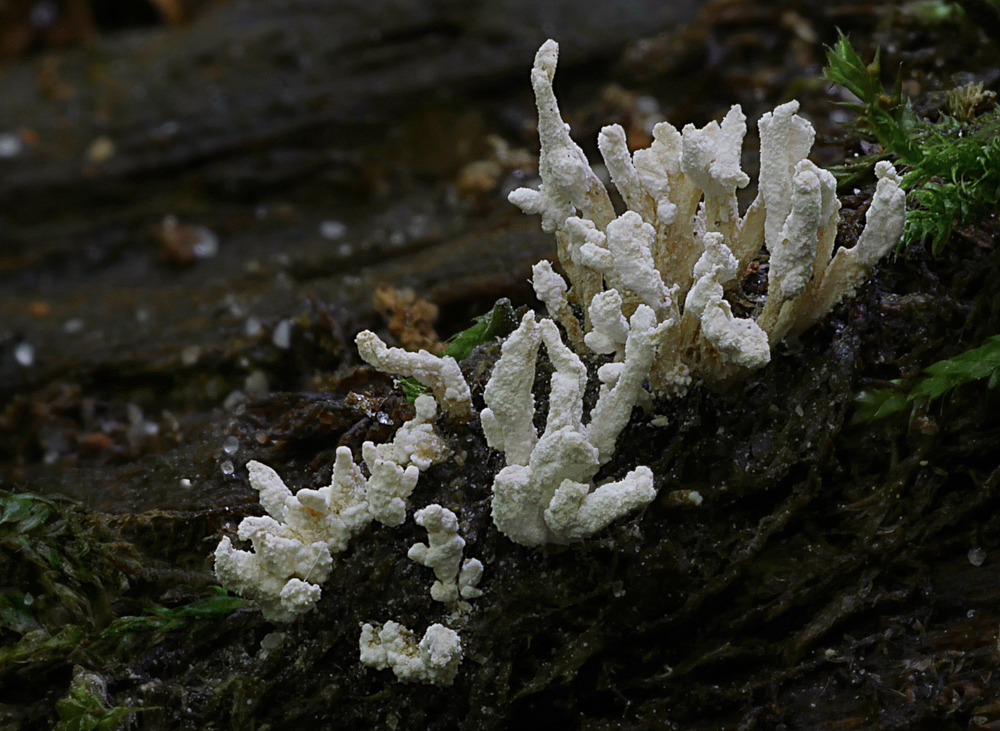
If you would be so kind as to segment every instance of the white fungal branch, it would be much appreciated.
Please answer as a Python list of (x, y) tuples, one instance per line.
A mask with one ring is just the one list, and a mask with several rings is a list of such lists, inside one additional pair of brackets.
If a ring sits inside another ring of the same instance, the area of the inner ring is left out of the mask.
[(554, 232), (575, 209), (582, 211), (585, 217), (598, 223), (602, 228), (615, 217), (614, 210), (603, 184), (591, 168), (584, 153), (569, 135), (569, 129), (561, 117), (552, 85), (558, 58), (558, 44), (549, 39), (539, 48), (531, 74), (531, 81), (540, 113), (538, 129), (542, 147), (539, 159), (539, 172), (543, 181), (539, 191), (521, 188), (512, 193), (514, 203), (527, 212), (541, 214), (543, 231)]
[[(827, 313), (842, 297), (852, 293), (870, 268), (899, 238), (905, 211), (898, 176), (888, 163), (879, 163), (879, 187), (858, 245), (832, 258), (840, 207), (834, 177), (806, 159), (816, 135), (810, 123), (797, 115), (798, 102), (786, 103), (760, 118), (761, 157), (758, 197), (741, 218), (735, 192), (750, 182), (740, 163), (747, 119), (735, 104), (720, 123), (714, 121), (699, 129), (689, 124), (680, 131), (665, 121), (655, 126), (650, 148), (629, 153), (623, 129), (615, 124), (601, 129), (597, 146), (628, 210), (619, 215), (560, 117), (552, 86), (558, 52), (558, 45), (548, 40), (538, 51), (531, 77), (539, 113), (541, 187), (537, 190), (517, 189), (508, 199), (527, 213), (540, 213), (543, 229), (556, 234), (560, 261), (570, 280), (567, 288), (546, 261), (533, 268), (536, 291), (552, 315), (567, 331), (572, 348), (623, 357), (625, 321), (642, 304), (652, 309), (659, 323), (680, 322), (664, 339), (648, 378), (655, 395), (682, 394), (696, 378), (719, 386), (769, 362), (771, 347), (790, 333), (799, 334)], [(757, 320), (735, 315), (726, 297), (764, 244), (770, 253), (768, 299)], [(581, 306), (585, 315), (582, 325), (574, 316), (570, 304)]]
[(535, 400), (532, 391), (535, 375), (534, 363), (537, 352), (540, 336), (532, 313), (528, 312), (523, 317), (519, 327), (506, 338), (501, 347), (501, 357), (495, 366), (484, 392), (484, 399), (488, 405), (480, 414), (483, 431), (490, 447), (504, 451), (508, 465), (526, 465), (538, 438), (533, 423)]
[[(887, 161), (876, 165), (877, 187), (857, 244), (834, 252), (840, 205), (833, 176), (806, 159), (816, 134), (791, 101), (759, 119), (761, 156), (757, 198), (741, 217), (735, 192), (750, 182), (740, 165), (747, 120), (737, 104), (720, 121), (680, 130), (665, 122), (655, 125), (650, 148), (630, 152), (621, 126), (602, 128), (597, 147), (627, 209), (618, 215), (605, 188), (562, 119), (552, 86), (559, 46), (550, 39), (537, 52), (531, 78), (539, 113), (541, 187), (515, 190), (508, 198), (525, 212), (540, 215), (543, 230), (554, 233), (565, 281), (546, 260), (533, 267), (533, 287), (553, 319), (536, 320), (530, 311), (504, 343), (485, 390), (480, 420), (488, 446), (504, 452), (506, 465), (494, 476), (492, 514), (497, 528), (515, 542), (529, 546), (576, 541), (591, 535), (656, 498), (652, 469), (639, 465), (619, 479), (595, 485), (600, 469), (611, 460), (634, 407), (656, 396), (683, 394), (696, 379), (721, 386), (769, 362), (771, 348), (786, 335), (799, 335), (855, 290), (871, 268), (901, 237), (905, 208), (899, 175)], [(381, 371), (416, 379), (434, 393), (416, 398), (414, 415), (387, 444), (363, 443), (367, 478), (347, 447), (338, 448), (329, 486), (292, 492), (272, 468), (248, 461), (249, 479), (268, 515), (243, 519), (236, 533), (252, 550), (240, 550), (225, 536), (215, 551), (215, 571), (222, 585), (257, 601), (269, 621), (290, 622), (315, 607), (338, 554), (374, 519), (390, 527), (403, 523), (421, 472), (451, 456), (451, 450), (434, 428), (438, 404), (450, 419), (465, 420), (472, 414), (471, 392), (455, 359), (388, 347), (376, 334), (365, 330), (355, 339), (361, 358)], [(392, 671), (400, 681), (451, 685), (464, 655), (458, 632), (435, 623), (421, 636), (391, 620), (381, 626), (362, 624), (359, 643), (362, 664)], [(429, 537), (409, 547), (408, 557), (434, 571), (431, 595), (459, 616), (480, 593), (481, 561), (462, 558), (465, 547), (454, 512), (432, 503), (413, 516)], [(756, 318), (738, 317), (728, 299), (763, 246), (769, 251), (768, 295)], [(536, 362), (542, 344), (552, 368), (544, 430), (534, 428)], [(594, 407), (586, 414), (587, 362), (594, 353), (605, 357), (596, 374), (601, 386)], [(675, 490), (666, 503), (699, 505), (701, 494)]]
[(751, 369), (759, 368), (769, 362), (770, 350), (767, 335), (752, 319), (733, 317), (729, 303), (723, 298), (724, 290), (722, 283), (733, 278), (739, 270), (739, 264), (728, 247), (723, 242), (722, 233), (708, 232), (703, 237), (705, 249), (692, 271), (696, 279), (685, 300), (684, 318), (690, 328), (695, 328), (700, 323), (701, 335), (713, 347), (715, 352), (736, 366)]
[(402, 424), (391, 442), (383, 445), (378, 445), (378, 451), (382, 458), (390, 460), (404, 467), (412, 465), (423, 471), (433, 464), (442, 462), (451, 455), (451, 451), (445, 442), (434, 430), (434, 423), (437, 413), (437, 404), (434, 397), (424, 393), (414, 400), (415, 417)]
[(477, 585), (484, 569), (479, 559), (467, 559), (463, 564), (462, 557), (465, 541), (458, 533), (458, 520), (453, 512), (434, 503), (415, 513), (415, 522), (428, 530), (428, 544), (418, 543), (410, 547), (408, 554), (409, 558), (434, 570), (436, 580), (431, 588), (431, 596), (436, 601), (453, 604), (464, 598), (474, 598), (482, 595)]
[(446, 413), (453, 418), (464, 419), (471, 414), (471, 394), (467, 383), (456, 360), (449, 356), (438, 357), (424, 350), (412, 353), (399, 348), (390, 348), (372, 331), (362, 331), (355, 339), (361, 359), (383, 372), (411, 377), (430, 389)]
[[(484, 396), (488, 407), (480, 414), (489, 446), (504, 450), (507, 464), (494, 478), (492, 511), (495, 524), (506, 535), (520, 544), (566, 543), (592, 534), (655, 497), (651, 471), (645, 467), (634, 470), (621, 480), (594, 487), (593, 479), (600, 467), (611, 459), (617, 437), (628, 421), (655, 355), (655, 348), (671, 322), (657, 324), (654, 311), (646, 305), (639, 305), (629, 322), (623, 361), (604, 373), (605, 385), (586, 425), (583, 421), (583, 399), (587, 378), (586, 368), (578, 356), (563, 344), (555, 324), (546, 318), (536, 324), (531, 313), (526, 314), (517, 330), (505, 342)], [(535, 402), (531, 393), (537, 349), (543, 342), (555, 372), (551, 377), (547, 422), (540, 438), (532, 423)]]
[[(533, 268), (533, 286), (552, 317), (562, 325), (574, 350), (613, 356), (598, 372), (602, 391), (585, 425), (582, 400), (588, 372), (579, 357), (562, 343), (554, 322), (527, 315), (505, 343), (486, 390), (481, 422), (490, 447), (505, 451), (506, 465), (494, 480), (493, 518), (500, 530), (517, 542), (529, 545), (578, 540), (653, 498), (652, 472), (641, 466), (613, 484), (593, 486), (598, 469), (609, 460), (634, 405), (645, 395), (642, 384), (647, 378), (654, 395), (682, 394), (696, 378), (720, 386), (769, 362), (771, 347), (786, 335), (807, 329), (856, 287), (870, 267), (899, 239), (905, 213), (897, 174), (887, 162), (878, 164), (879, 185), (858, 245), (831, 258), (840, 213), (833, 176), (806, 159), (815, 137), (811, 124), (796, 114), (798, 102), (785, 103), (760, 119), (761, 161), (758, 197), (741, 218), (735, 193), (750, 182), (740, 163), (747, 120), (737, 104), (720, 121), (680, 130), (665, 122), (655, 125), (651, 147), (630, 153), (623, 130), (617, 124), (601, 129), (597, 147), (628, 210), (616, 215), (605, 190), (561, 118), (552, 85), (559, 48), (551, 39), (537, 51), (531, 77), (539, 114), (541, 184), (538, 190), (517, 189), (508, 198), (525, 212), (541, 214), (543, 230), (554, 232), (569, 287), (544, 260)], [(771, 253), (767, 302), (757, 319), (736, 316), (726, 296), (764, 244)], [(533, 426), (535, 357), (543, 342), (553, 367), (547, 421), (540, 437)], [(573, 314), (573, 303), (583, 309), (583, 323)]]
[(402, 524), (405, 519), (407, 499), (414, 489), (419, 477), (419, 468), (415, 465), (410, 465), (405, 468), (390, 459), (383, 458), (379, 448), (370, 441), (365, 441), (362, 446), (362, 454), (366, 464), (369, 468), (370, 474), (367, 484), (367, 497), (371, 517), (386, 525), (395, 526)]
[(333, 478), (330, 486), (316, 490), (304, 489), (293, 495), (274, 470), (256, 461), (247, 462), (251, 486), (259, 491), (261, 503), (269, 515), (242, 519), (238, 529), (238, 539), (252, 541), (253, 552), (235, 549), (227, 536), (222, 539), (215, 552), (215, 572), (222, 586), (257, 600), (268, 621), (289, 622), (312, 609), (321, 594), (320, 585), (326, 581), (332, 568), (332, 555), (345, 549), (350, 538), (371, 521), (364, 491), (364, 480), (351, 458), (350, 449), (343, 447), (338, 449)]

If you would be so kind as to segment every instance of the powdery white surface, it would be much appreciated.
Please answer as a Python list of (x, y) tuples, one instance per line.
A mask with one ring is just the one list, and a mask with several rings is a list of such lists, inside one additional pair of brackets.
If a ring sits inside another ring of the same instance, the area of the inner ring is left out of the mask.
[(697, 280), (688, 293), (685, 303), (685, 316), (692, 316), (701, 321), (701, 329), (704, 336), (715, 349), (737, 365), (751, 369), (761, 367), (770, 361), (770, 347), (766, 333), (751, 319), (734, 317), (729, 304), (724, 298), (723, 282), (733, 277), (738, 269), (738, 262), (723, 241), (721, 233), (711, 232), (704, 235), (705, 250), (693, 269)]
[(535, 400), (532, 391), (535, 376), (534, 363), (540, 339), (533, 313), (529, 312), (524, 315), (518, 328), (508, 336), (501, 346), (501, 357), (495, 365), (484, 392), (484, 398), (487, 404), (480, 414), (481, 423), (488, 444), (491, 448), (504, 451), (508, 465), (526, 465), (538, 438), (533, 423)]
[(789, 325), (789, 331), (797, 335), (821, 319), (843, 298), (852, 295), (871, 269), (895, 244), (901, 237), (905, 221), (905, 192), (900, 187), (901, 177), (887, 160), (876, 163), (875, 172), (878, 180), (876, 191), (866, 216), (864, 229), (853, 247), (840, 249), (818, 277), (814, 277), (800, 303), (800, 311)]
[(609, 354), (624, 350), (629, 330), (628, 322), (622, 312), (622, 298), (617, 290), (612, 289), (598, 294), (591, 300), (588, 311), (593, 329), (585, 335), (585, 341), (588, 347), (594, 352), (600, 354)]
[(287, 622), (312, 609), (321, 594), (319, 585), (326, 581), (332, 568), (332, 555), (343, 551), (351, 537), (370, 521), (363, 480), (346, 446), (338, 449), (331, 485), (319, 490), (304, 489), (293, 495), (274, 470), (256, 461), (247, 462), (250, 483), (258, 492), (267, 516), (245, 518), (238, 527), (238, 538), (252, 542), (253, 552), (236, 549), (228, 537), (222, 538), (215, 552), (215, 570), (221, 584), (238, 593), (256, 600), (269, 621)]
[(259, 525), (240, 532), (240, 539), (253, 541), (253, 553), (234, 549), (228, 536), (222, 539), (215, 552), (215, 572), (221, 584), (227, 588), (257, 601), (267, 620), (275, 622), (291, 622), (300, 615), (311, 610), (320, 596), (320, 586), (307, 582), (327, 579), (332, 564), (327, 547), (319, 542), (310, 545), (284, 538)]
[(433, 426), (437, 412), (437, 404), (434, 397), (423, 393), (414, 400), (415, 414), (414, 418), (405, 422), (398, 430), (390, 443), (378, 445), (378, 452), (381, 458), (390, 460), (405, 468), (410, 465), (415, 465), (422, 473), (433, 464), (441, 463), (451, 455), (451, 451), (445, 442), (434, 430)]
[(706, 216), (713, 221), (717, 220), (722, 224), (738, 221), (739, 217), (735, 194), (735, 189), (745, 187), (749, 182), (749, 178), (740, 166), (742, 144), (746, 131), (746, 118), (739, 105), (734, 105), (720, 123), (711, 121), (702, 130), (687, 124), (682, 133), (682, 147), (681, 170), (705, 196)]
[(655, 267), (652, 255), (652, 248), (656, 234), (654, 227), (633, 211), (627, 211), (607, 226), (607, 245), (613, 259), (613, 265), (619, 281), (626, 291), (634, 292), (640, 301), (654, 310), (658, 315), (663, 316), (667, 314), (672, 303), (670, 291)]
[(371, 517), (388, 526), (396, 526), (402, 524), (405, 519), (408, 498), (416, 486), (420, 472), (418, 466), (411, 464), (405, 468), (390, 459), (383, 458), (379, 447), (367, 440), (362, 446), (362, 454), (370, 472), (366, 493)]
[(541, 145), (539, 160), (539, 172), (543, 182), (538, 192), (524, 187), (511, 193), (510, 201), (526, 212), (541, 214), (543, 231), (552, 232), (577, 209), (587, 218), (604, 225), (616, 216), (603, 184), (591, 168), (584, 153), (569, 135), (569, 128), (561, 118), (552, 85), (558, 58), (558, 43), (549, 39), (537, 51), (531, 74), (531, 81), (539, 114), (538, 128)]
[(566, 330), (568, 338), (577, 347), (583, 347), (583, 332), (579, 322), (571, 310), (567, 297), (567, 286), (565, 280), (553, 270), (551, 263), (545, 259), (532, 266), (532, 285), (538, 299), (545, 304), (547, 309)]
[[(237, 550), (227, 536), (220, 541), (215, 553), (215, 570), (221, 584), (240, 594), (255, 599), (269, 621), (288, 622), (313, 608), (321, 595), (320, 585), (329, 578), (333, 556), (345, 550), (351, 538), (374, 519), (391, 526), (401, 524), (406, 517), (407, 499), (415, 487), (421, 470), (451, 454), (431, 425), (436, 411), (432, 396), (418, 398), (416, 418), (403, 425), (392, 443), (378, 447), (369, 441), (363, 444), (363, 454), (371, 476), (366, 480), (348, 447), (338, 447), (330, 486), (316, 490), (304, 488), (293, 494), (273, 468), (253, 460), (247, 463), (250, 485), (256, 489), (268, 516), (245, 518), (238, 527), (238, 539), (252, 541), (253, 551)], [(392, 458), (404, 459), (405, 467)]]

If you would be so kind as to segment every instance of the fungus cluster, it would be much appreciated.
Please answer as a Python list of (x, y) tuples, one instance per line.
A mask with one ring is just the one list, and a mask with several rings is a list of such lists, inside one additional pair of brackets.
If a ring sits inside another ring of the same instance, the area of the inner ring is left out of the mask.
[[(833, 253), (839, 214), (834, 177), (806, 159), (815, 137), (811, 124), (797, 115), (797, 102), (786, 103), (760, 118), (761, 160), (758, 197), (741, 216), (735, 192), (750, 181), (739, 165), (747, 121), (738, 104), (723, 119), (700, 128), (656, 124), (651, 147), (629, 153), (621, 126), (604, 127), (597, 145), (627, 210), (617, 214), (607, 190), (561, 119), (552, 86), (559, 47), (549, 40), (538, 50), (531, 76), (539, 112), (540, 188), (514, 190), (509, 199), (524, 211), (541, 215), (543, 230), (554, 233), (567, 283), (546, 260), (533, 267), (533, 287), (551, 317), (539, 319), (530, 311), (504, 343), (486, 387), (480, 421), (488, 445), (504, 453), (505, 465), (492, 479), (492, 515), (497, 529), (516, 543), (531, 546), (582, 540), (656, 497), (653, 471), (640, 464), (619, 479), (596, 484), (600, 468), (609, 462), (635, 405), (685, 392), (695, 380), (722, 386), (769, 362), (771, 348), (788, 334), (800, 334), (849, 294), (901, 236), (905, 210), (897, 173), (887, 161), (876, 165), (877, 187), (858, 243)], [(402, 426), (388, 445), (363, 444), (366, 477), (346, 446), (338, 449), (330, 486), (291, 492), (271, 468), (249, 461), (250, 481), (269, 515), (243, 519), (237, 537), (252, 543), (253, 552), (238, 550), (224, 537), (216, 550), (216, 571), (222, 585), (258, 600), (267, 620), (288, 623), (315, 606), (338, 553), (373, 519), (394, 527), (406, 520), (409, 498), (422, 472), (451, 453), (434, 428), (439, 403), (446, 418), (466, 422), (473, 414), (470, 390), (455, 359), (390, 347), (367, 330), (356, 337), (360, 356), (381, 371), (415, 378), (434, 393), (416, 398), (416, 417)], [(363, 623), (359, 643), (362, 664), (393, 671), (402, 682), (452, 684), (462, 657), (462, 642), (455, 629), (433, 623), (418, 642), (414, 632), (389, 619), (380, 626)], [(431, 596), (451, 608), (450, 622), (460, 622), (484, 569), (478, 559), (461, 560), (465, 545), (455, 513), (433, 503), (415, 512), (414, 520), (428, 531), (428, 542), (413, 544), (407, 556), (434, 571)], [(747, 318), (735, 315), (728, 299), (763, 246), (769, 254), (767, 298)], [(553, 368), (544, 431), (535, 430), (535, 364), (542, 346)], [(589, 362), (594, 365), (601, 388), (594, 407), (584, 414)]]

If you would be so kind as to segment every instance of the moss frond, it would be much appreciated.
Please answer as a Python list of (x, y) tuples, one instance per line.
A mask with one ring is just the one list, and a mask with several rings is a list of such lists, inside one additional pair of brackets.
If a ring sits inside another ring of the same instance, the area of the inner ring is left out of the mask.
[(855, 399), (857, 409), (853, 418), (853, 423), (865, 423), (897, 413), (909, 408), (914, 411), (920, 405), (940, 398), (959, 386), (989, 377), (988, 388), (994, 388), (1000, 378), (1000, 334), (989, 338), (980, 347), (969, 350), (953, 358), (934, 363), (924, 371), (924, 376), (907, 392), (900, 381), (893, 381), (894, 388), (876, 389), (861, 392)]
[[(1000, 203), (1000, 112), (990, 92), (984, 92), (981, 85), (969, 85), (949, 92), (949, 106), (958, 116), (943, 114), (935, 123), (919, 118), (901, 92), (901, 77), (898, 73), (892, 92), (886, 95), (880, 77), (880, 55), (877, 50), (872, 64), (865, 65), (844, 34), (840, 33), (837, 43), (827, 50), (828, 67), (823, 71), (826, 78), (843, 86), (861, 101), (857, 104), (845, 104), (859, 115), (853, 127), (858, 133), (876, 139), (884, 152), (875, 159), (893, 156), (904, 172), (903, 186), (908, 192), (909, 208), (902, 246), (929, 240), (933, 253), (938, 254), (950, 237), (953, 228), (985, 216)], [(857, 169), (845, 167), (837, 171), (845, 182), (848, 175), (857, 176)], [(991, 104), (989, 111), (976, 116), (975, 109)]]

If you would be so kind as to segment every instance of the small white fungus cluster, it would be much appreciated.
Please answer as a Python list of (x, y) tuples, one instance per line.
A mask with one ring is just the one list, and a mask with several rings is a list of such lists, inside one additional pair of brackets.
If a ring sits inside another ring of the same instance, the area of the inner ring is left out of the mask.
[[(400, 427), (390, 443), (378, 445), (366, 440), (361, 451), (370, 476), (366, 478), (347, 447), (337, 448), (331, 485), (317, 490), (300, 488), (294, 495), (274, 470), (254, 460), (247, 463), (250, 485), (258, 491), (266, 516), (245, 518), (238, 527), (238, 538), (252, 543), (252, 551), (236, 550), (228, 536), (221, 540), (215, 552), (215, 572), (222, 586), (256, 600), (267, 620), (286, 624), (313, 609), (321, 595), (321, 585), (330, 577), (334, 557), (346, 549), (350, 540), (373, 520), (395, 527), (405, 522), (409, 499), (422, 471), (450, 456), (450, 449), (433, 427), (438, 412), (435, 397), (424, 394), (415, 399), (415, 416)], [(379, 629), (364, 623), (359, 641), (362, 663), (380, 669), (391, 668), (401, 681), (451, 685), (463, 656), (459, 633), (440, 624), (431, 625), (419, 642), (410, 630), (390, 620)], [(446, 508), (433, 504), (415, 513), (416, 522), (428, 530), (428, 544), (414, 544), (408, 553), (412, 559), (434, 570), (436, 580), (431, 589), (432, 597), (460, 611), (470, 606), (461, 600), (478, 597), (483, 565), (478, 559), (461, 560), (465, 541), (458, 534), (458, 518)], [(359, 349), (392, 372), (418, 377), (449, 402), (452, 415), (466, 413), (471, 406), (468, 387), (456, 364), (439, 367), (426, 359), (427, 353), (413, 354), (387, 347), (371, 332), (359, 334)]]
[(439, 685), (452, 685), (462, 658), (462, 647), (459, 634), (453, 630), (437, 623), (430, 626), (418, 643), (415, 633), (394, 621), (388, 621), (379, 629), (369, 623), (363, 624), (359, 641), (361, 663), (380, 670), (391, 669), (398, 679), (403, 683), (415, 682)]
[(215, 552), (215, 571), (223, 586), (256, 600), (269, 621), (288, 622), (313, 609), (321, 594), (321, 586), (331, 574), (334, 556), (344, 551), (352, 537), (374, 520), (393, 527), (404, 522), (408, 498), (415, 487), (421, 471), (449, 456), (449, 449), (431, 427), (437, 410), (433, 397), (424, 394), (416, 400), (416, 417), (402, 426), (391, 443), (377, 446), (365, 441), (362, 451), (370, 475), (366, 479), (348, 447), (338, 447), (330, 486), (318, 489), (300, 489), (294, 495), (272, 468), (253, 460), (247, 463), (250, 485), (257, 490), (267, 516), (243, 518), (237, 530), (238, 539), (252, 542), (253, 551), (236, 550), (228, 536), (222, 539)]
[(413, 353), (400, 348), (390, 348), (372, 331), (362, 331), (355, 340), (361, 358), (382, 372), (411, 377), (430, 389), (446, 414), (454, 418), (467, 417), (471, 411), (471, 393), (458, 364), (451, 356), (438, 357), (425, 350)]

